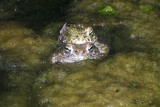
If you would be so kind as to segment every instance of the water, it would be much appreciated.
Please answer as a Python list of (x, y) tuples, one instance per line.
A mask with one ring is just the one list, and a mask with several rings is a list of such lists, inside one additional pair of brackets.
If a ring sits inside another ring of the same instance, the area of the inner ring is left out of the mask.
[[(152, 1), (150, 0), (120, 0), (116, 1), (108, 0), (103, 0), (99, 1), (95, 0), (77, 0), (68, 2), (64, 0), (61, 0), (57, 2), (48, 0), (45, 3), (36, 1), (35, 2), (29, 1), (24, 2), (20, 1), (4, 1), (0, 8), (3, 12), (1, 10), (0, 18), (4, 21), (0, 23), (0, 107), (27, 107), (44, 106), (48, 107), (59, 106), (74, 106), (79, 107), (83, 106), (87, 107), (100, 106), (117, 107), (122, 106), (127, 107), (151, 107), (149, 106), (160, 107), (160, 61), (159, 62), (160, 56), (160, 23), (159, 10), (160, 2), (157, 0)], [(58, 37), (59, 31), (65, 22), (70, 23), (84, 24), (89, 26), (98, 25), (93, 27), (100, 41), (108, 43), (110, 47), (110, 54), (106, 57), (100, 60), (88, 60), (70, 64), (51, 64), (51, 57)], [(106, 13), (100, 14), (104, 11), (96, 12), (101, 9), (109, 5), (114, 9), (115, 13), (110, 15)], [(29, 5), (30, 9), (27, 8)]]

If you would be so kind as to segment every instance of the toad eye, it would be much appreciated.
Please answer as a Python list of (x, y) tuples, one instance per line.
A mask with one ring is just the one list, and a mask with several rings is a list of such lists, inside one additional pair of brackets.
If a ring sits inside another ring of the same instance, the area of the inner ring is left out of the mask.
[(71, 50), (69, 46), (65, 46), (64, 51), (65, 49), (65, 53), (70, 54), (71, 52)]
[(93, 52), (94, 48), (94, 45), (90, 45), (88, 49), (89, 52)]
[(93, 29), (89, 27), (86, 29), (85, 29), (87, 37), (88, 36), (92, 36), (93, 34)]
[(92, 35), (93, 34), (93, 30), (92, 29), (89, 33), (89, 35)]

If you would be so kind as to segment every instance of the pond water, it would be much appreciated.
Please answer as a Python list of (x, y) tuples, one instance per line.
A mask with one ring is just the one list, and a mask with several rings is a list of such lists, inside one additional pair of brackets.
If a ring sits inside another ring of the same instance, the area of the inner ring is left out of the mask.
[[(0, 107), (63, 107), (69, 106), (78, 107), (156, 107), (160, 107), (160, 11), (160, 0), (115, 0), (58, 0), (60, 1), (46, 0), (44, 3), (43, 0), (35, 0), (34, 2), (29, 0), (24, 1), (16, 0), (10, 1), (2, 0), (0, 7), (0, 20), (1, 18), (0, 27)], [(99, 40), (109, 46), (109, 54), (101, 59), (93, 60), (90, 59), (68, 64), (51, 64), (51, 58), (55, 51), (59, 32), (65, 22), (75, 24), (80, 24), (88, 26), (92, 26)]]

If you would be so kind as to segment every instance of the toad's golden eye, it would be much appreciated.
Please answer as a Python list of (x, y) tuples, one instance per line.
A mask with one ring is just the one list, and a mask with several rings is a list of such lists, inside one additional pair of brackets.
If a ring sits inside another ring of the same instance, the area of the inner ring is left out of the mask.
[(64, 51), (65, 49), (65, 53), (70, 54), (71, 52), (71, 50), (69, 46), (65, 46)]
[(90, 36), (93, 35), (93, 31), (92, 29), (89, 33)]
[(94, 45), (91, 44), (88, 49), (90, 51), (88, 52), (93, 52), (94, 48)]

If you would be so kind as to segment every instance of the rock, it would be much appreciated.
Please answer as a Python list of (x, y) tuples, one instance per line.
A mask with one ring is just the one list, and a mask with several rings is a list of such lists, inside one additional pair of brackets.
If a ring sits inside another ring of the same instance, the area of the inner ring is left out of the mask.
[[(39, 95), (38, 100), (40, 105), (51, 106), (61, 106), (63, 105), (68, 106), (73, 105), (78, 107), (85, 106), (107, 106), (105, 105), (112, 106), (128, 106), (126, 105), (133, 106), (149, 106), (150, 104), (155, 105), (159, 105), (159, 102), (154, 100), (160, 98), (159, 80), (157, 75), (160, 68), (155, 62), (147, 59), (147, 54), (143, 53), (139, 53), (133, 52), (135, 53), (122, 54), (118, 54), (103, 62), (96, 66), (93, 64), (86, 63), (84, 66), (79, 66), (78, 70), (74, 69), (81, 63), (66, 65), (61, 65), (61, 67), (55, 67), (51, 69), (43, 74), (46, 78), (46, 84), (42, 83), (37, 84), (33, 84), (37, 86), (34, 88)], [(85, 68), (85, 66), (89, 66), (91, 68)], [(71, 70), (77, 70), (74, 72)]]
[(43, 37), (43, 38), (38, 36), (37, 34), (30, 29), (24, 27), (14, 22), (9, 22), (7, 23), (1, 23), (0, 30), (1, 28), (0, 33), (1, 37), (0, 38), (0, 46), (2, 58), (3, 66), (4, 64), (3, 69), (6, 70), (14, 69), (16, 66), (17, 70), (19, 68), (26, 68), (28, 69), (32, 67), (30, 66), (34, 66), (42, 64), (43, 61), (40, 59), (43, 57), (49, 55), (50, 52), (55, 43), (53, 39), (52, 40), (48, 38)]

